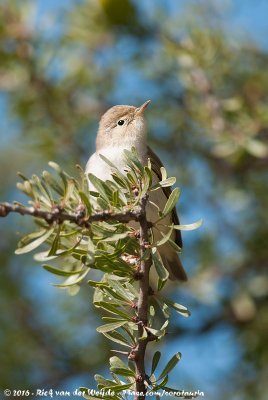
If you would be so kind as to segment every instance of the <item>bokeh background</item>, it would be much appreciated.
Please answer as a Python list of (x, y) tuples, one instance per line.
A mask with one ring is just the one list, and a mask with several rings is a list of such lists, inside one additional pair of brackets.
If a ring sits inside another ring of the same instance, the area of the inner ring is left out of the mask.
[[(166, 361), (177, 351), (182, 351), (182, 359), (171, 376), (169, 386), (205, 392), (205, 399), (266, 399), (268, 391), (268, 298), (268, 245), (267, 222), (268, 187), (268, 41), (268, 3), (264, 0), (202, 0), (12, 0), (0, 0), (0, 201), (26, 200), (16, 188), (16, 170), (29, 175), (46, 170), (49, 159), (58, 162), (69, 172), (74, 171), (77, 162), (84, 166), (94, 147), (94, 139), (100, 115), (109, 107), (116, 104), (128, 104), (138, 106), (148, 99), (153, 100), (146, 111), (150, 144), (165, 162), (170, 176), (176, 176), (182, 193), (178, 208), (182, 223), (191, 223), (203, 217), (204, 224), (199, 230), (183, 233), (184, 245), (183, 262), (189, 274), (189, 282), (181, 287), (171, 284), (166, 289), (173, 298), (189, 307), (192, 312), (191, 319), (175, 315), (161, 350)], [(13, 254), (21, 234), (32, 231), (33, 224), (28, 217), (11, 215), (0, 221), (0, 272), (1, 278), (0, 305), (0, 387), (14, 389), (49, 388), (72, 391), (81, 386), (93, 386), (93, 373), (107, 373), (105, 365), (110, 354), (109, 342), (94, 331), (101, 321), (91, 304), (92, 292), (85, 282), (77, 296), (73, 296), (50, 285), (56, 278), (47, 272), (30, 256), (17, 256)]]

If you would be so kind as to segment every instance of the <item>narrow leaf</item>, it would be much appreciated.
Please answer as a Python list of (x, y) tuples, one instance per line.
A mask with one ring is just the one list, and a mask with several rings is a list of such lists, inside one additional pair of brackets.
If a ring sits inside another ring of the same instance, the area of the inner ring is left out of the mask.
[(169, 275), (168, 271), (166, 269), (160, 260), (159, 256), (156, 252), (152, 257), (153, 257), (153, 263), (155, 267), (157, 273), (159, 277), (162, 281), (166, 281), (168, 279)]
[(120, 327), (126, 323), (127, 321), (121, 321), (117, 322), (114, 322), (103, 325), (98, 327), (96, 330), (101, 333), (105, 332), (114, 331), (115, 329)]
[(43, 264), (42, 267), (49, 272), (55, 274), (55, 275), (64, 276), (68, 276), (75, 275), (83, 273), (86, 269), (84, 268), (80, 270), (74, 271), (67, 271), (56, 268), (45, 264)]
[(135, 377), (135, 373), (131, 370), (127, 368), (122, 368), (112, 367), (110, 368), (111, 372), (112, 372), (118, 375), (126, 377)]
[(103, 332), (103, 335), (109, 339), (110, 340), (117, 343), (130, 348), (132, 347), (132, 344), (120, 333), (116, 331), (111, 331), (109, 332)]
[(151, 375), (153, 374), (156, 369), (158, 364), (161, 357), (161, 352), (157, 351), (154, 355), (152, 360)]
[(88, 196), (82, 191), (80, 191), (78, 192), (81, 199), (83, 203), (84, 203), (87, 210), (89, 216), (91, 215), (92, 209)]
[(161, 374), (158, 379), (160, 380), (161, 379), (167, 376), (169, 373), (177, 364), (181, 358), (181, 353), (179, 352), (177, 352), (170, 360), (164, 368)]
[(170, 307), (174, 309), (176, 311), (184, 316), (189, 317), (191, 314), (189, 310), (184, 306), (180, 304), (174, 302), (168, 299), (164, 298), (162, 300)]
[(84, 278), (88, 273), (90, 269), (91, 268), (86, 268), (84, 272), (82, 274), (78, 274), (68, 277), (66, 281), (62, 284), (53, 284), (53, 286), (58, 287), (67, 287), (75, 285), (83, 280)]
[(193, 230), (199, 228), (202, 224), (203, 220), (201, 218), (200, 220), (194, 223), (185, 225), (173, 225), (174, 229), (179, 230), (186, 230), (188, 231)]
[(108, 204), (109, 202), (109, 193), (111, 196), (111, 192), (107, 185), (101, 180), (94, 175), (90, 173), (88, 175), (88, 178), (93, 185), (105, 201), (106, 200)]
[(16, 249), (15, 252), (15, 254), (24, 254), (29, 252), (37, 248), (38, 247), (49, 238), (49, 236), (53, 233), (54, 229), (55, 228), (48, 230), (45, 234), (39, 237), (35, 240), (30, 243), (24, 247)]
[(161, 219), (162, 218), (163, 218), (171, 212), (176, 205), (177, 202), (180, 196), (180, 190), (179, 188), (175, 188), (172, 192), (166, 204), (162, 213)]
[(169, 187), (173, 186), (176, 182), (176, 178), (174, 177), (170, 177), (170, 178), (163, 180), (159, 182), (155, 185), (153, 186), (151, 190), (155, 190), (160, 188), (161, 187)]

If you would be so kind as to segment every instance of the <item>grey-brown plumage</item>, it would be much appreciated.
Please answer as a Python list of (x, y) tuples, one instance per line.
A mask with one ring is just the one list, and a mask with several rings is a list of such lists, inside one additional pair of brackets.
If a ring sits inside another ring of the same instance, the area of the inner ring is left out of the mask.
[[(175, 280), (177, 279), (183, 281), (187, 281), (187, 276), (181, 262), (179, 257), (175, 251), (171, 252), (166, 252), (166, 246), (163, 250), (160, 246), (159, 251), (160, 255), (165, 266), (168, 270), (170, 274), (170, 279)], [(148, 158), (150, 158), (153, 172), (157, 175), (158, 179), (161, 180), (161, 168), (163, 165), (159, 158), (152, 150), (149, 146), (147, 146)], [(180, 230), (175, 230), (175, 236), (174, 241), (181, 249), (183, 245), (181, 234)], [(176, 209), (175, 207), (172, 211), (171, 216), (172, 224), (173, 222), (175, 226), (180, 224)], [(171, 187), (164, 187), (162, 189), (167, 199), (168, 199), (171, 193)]]
[[(123, 171), (125, 167), (124, 149), (130, 149), (134, 146), (143, 165), (147, 165), (148, 157), (151, 160), (154, 184), (161, 179), (161, 168), (163, 165), (161, 161), (153, 151), (147, 146), (146, 139), (147, 133), (145, 121), (143, 117), (143, 112), (150, 102), (148, 101), (138, 108), (125, 105), (115, 106), (109, 109), (101, 118), (96, 140), (96, 152), (89, 159), (86, 168), (86, 174), (90, 172), (103, 180), (111, 179), (111, 172), (109, 166), (99, 157), (99, 153), (103, 155), (116, 165), (119, 170)], [(169, 273), (170, 280), (177, 280), (186, 281), (187, 277), (177, 253), (167, 242), (158, 248), (160, 255), (165, 266)], [(158, 213), (153, 203), (163, 209), (164, 206), (172, 190), (168, 187), (160, 190), (150, 192), (149, 199), (146, 210), (148, 219), (153, 223), (158, 220)], [(166, 234), (169, 230), (168, 225), (173, 223), (178, 225), (179, 221), (176, 209), (173, 209), (172, 213), (164, 218), (153, 229), (156, 240), (163, 238), (159, 230)], [(182, 248), (182, 241), (180, 231), (175, 230), (172, 234), (171, 239), (175, 241)], [(89, 186), (90, 190), (95, 190), (94, 186), (89, 181)]]

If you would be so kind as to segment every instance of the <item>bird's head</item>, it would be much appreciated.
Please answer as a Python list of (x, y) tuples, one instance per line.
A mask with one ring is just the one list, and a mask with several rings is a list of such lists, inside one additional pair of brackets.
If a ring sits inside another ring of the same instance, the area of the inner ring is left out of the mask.
[(118, 105), (111, 108), (102, 116), (99, 125), (96, 142), (96, 147), (97, 151), (106, 147), (117, 146), (128, 148), (132, 146), (136, 147), (141, 144), (146, 143), (146, 125), (143, 113), (150, 102), (150, 99), (141, 106), (137, 108), (133, 106), (123, 105)]

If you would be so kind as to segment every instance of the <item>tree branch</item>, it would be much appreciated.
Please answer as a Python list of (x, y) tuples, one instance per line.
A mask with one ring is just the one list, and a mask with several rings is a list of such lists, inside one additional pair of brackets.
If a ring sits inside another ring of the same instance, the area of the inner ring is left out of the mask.
[(23, 215), (30, 215), (36, 217), (41, 218), (45, 220), (50, 224), (54, 222), (61, 223), (65, 221), (69, 221), (74, 223), (80, 226), (89, 227), (90, 223), (100, 221), (115, 220), (124, 223), (126, 223), (132, 220), (139, 221), (142, 216), (144, 215), (145, 211), (141, 206), (137, 206), (134, 210), (126, 210), (122, 212), (116, 213), (110, 212), (110, 210), (106, 210), (101, 212), (96, 213), (88, 217), (85, 216), (85, 210), (83, 202), (78, 208), (75, 213), (68, 213), (63, 210), (60, 206), (56, 206), (55, 208), (50, 211), (45, 211), (35, 207), (25, 207), (20, 205), (12, 204), (6, 202), (2, 203), (0, 201), (0, 217), (6, 217), (10, 212), (14, 212)]
[[(42, 218), (50, 224), (54, 222), (61, 223), (65, 221), (69, 221), (87, 228), (93, 222), (109, 220), (114, 220), (126, 223), (132, 220), (139, 222), (140, 226), (140, 266), (138, 275), (140, 284), (139, 291), (139, 297), (137, 307), (138, 315), (137, 319), (138, 329), (138, 337), (142, 338), (144, 329), (147, 327), (148, 321), (149, 276), (150, 268), (152, 264), (151, 254), (147, 260), (143, 259), (146, 250), (149, 244), (149, 236), (148, 232), (151, 224), (146, 217), (146, 207), (148, 195), (142, 198), (138, 206), (133, 210), (127, 210), (118, 213), (114, 213), (106, 210), (92, 215), (88, 217), (85, 216), (85, 207), (83, 203), (78, 206), (75, 212), (69, 213), (65, 212), (63, 208), (59, 206), (55, 206), (51, 211), (45, 211), (35, 207), (25, 207), (20, 205), (12, 204), (5, 202), (0, 204), (0, 217), (6, 217), (11, 211), (23, 215), (30, 215), (34, 217)], [(147, 343), (153, 339), (149, 336), (144, 340), (138, 339), (138, 343), (135, 349), (129, 354), (129, 358), (135, 362), (136, 366), (136, 375), (135, 400), (144, 400), (146, 395), (148, 378), (145, 372), (145, 354)]]
[[(145, 210), (148, 196), (145, 196), (141, 201), (141, 214), (139, 219), (140, 227), (140, 256), (141, 260), (140, 269), (140, 274), (141, 278), (140, 281), (138, 305), (138, 335), (140, 339), (143, 335), (143, 331), (146, 327), (148, 322), (148, 309), (149, 287), (149, 274), (152, 261), (151, 256), (145, 260), (143, 258), (147, 247), (148, 249), (149, 239), (148, 231), (150, 224), (146, 218), (146, 214)], [(146, 385), (145, 385), (147, 378), (145, 371), (145, 365), (144, 361), (146, 348), (147, 344), (150, 339), (143, 340), (139, 339), (136, 347), (134, 351), (134, 359), (136, 366), (136, 386), (134, 400), (144, 400), (146, 393)]]

